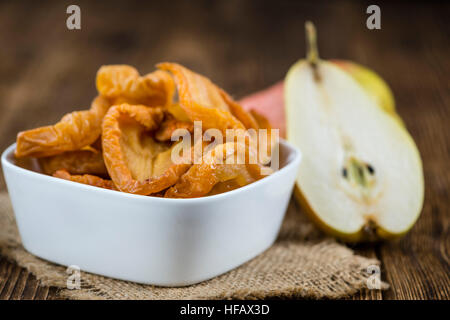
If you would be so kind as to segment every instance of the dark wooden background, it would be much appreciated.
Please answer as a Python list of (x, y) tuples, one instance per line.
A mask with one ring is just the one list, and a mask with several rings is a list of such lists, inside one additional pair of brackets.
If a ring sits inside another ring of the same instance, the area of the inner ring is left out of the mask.
[[(120, 2), (66, 1), (49, 2), (1, 1), (0, 7), (0, 150), (13, 142), (18, 131), (56, 122), (64, 114), (75, 109), (87, 108), (95, 94), (95, 73), (100, 65), (122, 63), (134, 65), (142, 72), (152, 71), (156, 62), (176, 61), (208, 76), (238, 98), (267, 86), (283, 78), (289, 67), (304, 54), (304, 22), (308, 19), (313, 21), (318, 29), (320, 54), (324, 58), (337, 58), (353, 60), (369, 66), (382, 75), (393, 88), (400, 113), (417, 143), (423, 159), (426, 187), (425, 203), (421, 217), (410, 233), (400, 241), (355, 247), (360, 254), (379, 258), (382, 262), (382, 278), (391, 284), (391, 289), (385, 292), (363, 291), (355, 299), (450, 299), (449, 260), (450, 236), (449, 232), (450, 140), (450, 26), (450, 6), (444, 3), (418, 2), (377, 2), (381, 8), (382, 29), (370, 31), (365, 26), (367, 2), (350, 1), (217, 1), (124, 1)], [(56, 289), (41, 287), (34, 277), (13, 263), (0, 256), (0, 299), (51, 299), (56, 297)], [(82, 15), (82, 30), (68, 31), (65, 24), (67, 5), (80, 4)], [(0, 176), (0, 191), (5, 189), (4, 181)]]

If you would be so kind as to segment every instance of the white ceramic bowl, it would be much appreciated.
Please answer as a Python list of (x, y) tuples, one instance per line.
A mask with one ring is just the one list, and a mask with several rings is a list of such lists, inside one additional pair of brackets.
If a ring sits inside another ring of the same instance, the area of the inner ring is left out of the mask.
[(256, 256), (271, 246), (276, 238), (288, 204), (301, 158), (300, 151), (285, 141), (280, 141), (280, 169), (268, 177), (236, 190), (222, 194), (196, 199), (169, 199), (128, 194), (104, 189), (51, 177), (37, 172), (35, 160), (18, 164), (13, 155), (15, 144), (7, 148), (2, 155), (3, 170), (23, 245), (30, 252), (41, 258), (66, 266), (75, 265), (85, 271), (115, 278), (142, 283), (165, 286), (181, 286), (201, 282), (233, 269)]

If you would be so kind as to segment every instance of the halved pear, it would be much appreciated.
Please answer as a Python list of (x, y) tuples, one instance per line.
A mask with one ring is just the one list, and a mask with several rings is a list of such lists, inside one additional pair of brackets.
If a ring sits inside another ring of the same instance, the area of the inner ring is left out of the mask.
[(296, 195), (312, 218), (325, 231), (341, 239), (354, 242), (379, 238), (394, 238), (405, 234), (414, 224), (422, 209), (424, 193), (424, 184), (421, 160), (417, 147), (408, 132), (392, 117), (380, 108), (364, 89), (346, 72), (332, 63), (319, 59), (315, 45), (315, 33), (312, 25), (308, 25), (310, 44), (308, 59), (299, 61), (288, 72), (285, 83), (285, 103), (287, 118), (287, 139), (302, 150), (303, 158), (298, 175)]

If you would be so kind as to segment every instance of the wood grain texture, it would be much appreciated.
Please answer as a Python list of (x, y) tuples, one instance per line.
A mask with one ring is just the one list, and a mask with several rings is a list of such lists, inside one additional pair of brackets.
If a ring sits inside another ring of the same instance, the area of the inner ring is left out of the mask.
[[(64, 114), (75, 109), (85, 109), (95, 95), (94, 77), (101, 64), (124, 63), (133, 65), (143, 72), (151, 71), (156, 63), (162, 61), (177, 61), (209, 77), (237, 97), (262, 89), (283, 78), (290, 65), (304, 55), (304, 23), (306, 19), (313, 20), (318, 30), (320, 54), (324, 58), (350, 59), (371, 67), (385, 78), (394, 91), (398, 109), (422, 154), (426, 185), (425, 205), (419, 221), (408, 235), (399, 241), (354, 248), (360, 254), (382, 260), (382, 278), (391, 284), (391, 289), (385, 292), (364, 290), (352, 299), (450, 299), (449, 258), (450, 163), (450, 88), (448, 75), (450, 71), (450, 30), (448, 22), (450, 5), (444, 3), (412, 2), (381, 2), (382, 29), (372, 31), (365, 28), (367, 2), (343, 1), (312, 1), (308, 4), (297, 1), (216, 1), (199, 1), (175, 1), (154, 3), (133, 1), (111, 2), (77, 1), (82, 10), (82, 31), (68, 31), (65, 26), (67, 2), (1, 1), (0, 6), (0, 39), (4, 45), (0, 51), (0, 150), (13, 142), (18, 131), (56, 122)], [(40, 286), (34, 277), (0, 256), (0, 299), (57, 299), (56, 289)], [(0, 189), (6, 188), (0, 176)]]

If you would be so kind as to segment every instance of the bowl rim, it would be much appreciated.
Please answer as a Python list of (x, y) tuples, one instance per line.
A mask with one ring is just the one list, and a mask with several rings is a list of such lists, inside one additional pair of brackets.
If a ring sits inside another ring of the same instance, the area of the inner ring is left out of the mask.
[(7, 168), (38, 179), (42, 179), (42, 181), (70, 186), (105, 194), (111, 196), (122, 197), (125, 199), (135, 199), (141, 201), (146, 201), (162, 203), (199, 203), (213, 201), (217, 199), (225, 199), (234, 195), (240, 192), (250, 191), (255, 188), (261, 185), (266, 184), (280, 175), (282, 171), (285, 171), (294, 166), (299, 166), (302, 156), (301, 151), (290, 143), (285, 140), (280, 138), (279, 141), (280, 146), (289, 149), (288, 158), (292, 157), (284, 166), (270, 175), (240, 188), (219, 194), (195, 198), (165, 198), (134, 194), (101, 188), (71, 181), (58, 178), (21, 167), (11, 162), (8, 158), (14, 151), (16, 147), (16, 143), (12, 144), (4, 150), (1, 156), (1, 161), (4, 172), (6, 167)]

